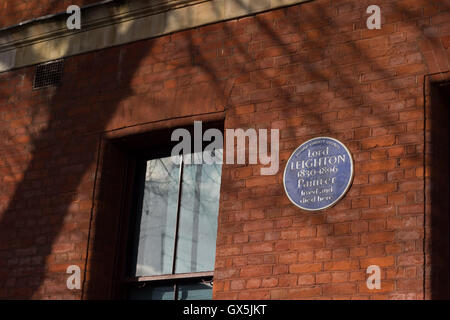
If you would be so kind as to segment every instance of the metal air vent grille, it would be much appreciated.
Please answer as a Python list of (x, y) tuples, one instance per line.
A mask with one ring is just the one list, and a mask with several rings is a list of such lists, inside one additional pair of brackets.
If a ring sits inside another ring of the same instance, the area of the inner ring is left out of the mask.
[(37, 66), (35, 75), (33, 89), (38, 89), (50, 86), (56, 86), (60, 84), (62, 79), (64, 64), (64, 59), (59, 59), (61, 60), (57, 60), (44, 63)]

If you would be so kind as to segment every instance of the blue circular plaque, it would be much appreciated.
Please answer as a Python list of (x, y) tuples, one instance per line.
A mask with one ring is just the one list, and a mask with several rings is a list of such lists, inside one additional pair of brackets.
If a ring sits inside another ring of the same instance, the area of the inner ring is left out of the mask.
[(305, 210), (312, 211), (322, 210), (330, 207), (337, 203), (345, 194), (348, 190), (351, 184), (353, 177), (353, 160), (350, 152), (343, 143), (333, 138), (327, 137), (318, 137), (307, 141), (298, 147), (288, 159), (284, 172), (283, 180), (285, 191), (290, 201), (300, 208)]

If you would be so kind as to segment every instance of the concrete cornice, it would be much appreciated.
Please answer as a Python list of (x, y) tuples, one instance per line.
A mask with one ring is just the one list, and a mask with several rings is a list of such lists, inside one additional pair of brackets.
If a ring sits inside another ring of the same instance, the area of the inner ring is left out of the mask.
[(63, 13), (34, 20), (0, 30), (0, 72), (36, 64), (56, 59), (158, 36), (217, 22), (234, 19), (281, 7), (308, 1), (308, 0), (141, 0), (134, 1), (108, 2), (102, 4), (82, 9), (82, 19), (81, 30), (68, 30), (66, 26), (66, 19), (70, 16)]

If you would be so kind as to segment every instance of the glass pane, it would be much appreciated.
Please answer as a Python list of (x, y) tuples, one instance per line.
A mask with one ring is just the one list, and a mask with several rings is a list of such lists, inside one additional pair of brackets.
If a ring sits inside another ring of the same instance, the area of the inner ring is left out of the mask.
[[(217, 226), (222, 164), (184, 164), (181, 197), (181, 202), (177, 252), (175, 273), (183, 273), (207, 271), (214, 270), (214, 265), (217, 230)], [(223, 150), (216, 150), (218, 158), (222, 159)]]
[(137, 287), (131, 287), (129, 291), (129, 299), (134, 300), (174, 300), (174, 286), (172, 285), (170, 286), (162, 286), (156, 287), (146, 286), (141, 288)]
[(172, 266), (177, 209), (179, 176), (179, 165), (175, 164), (171, 157), (164, 158), (147, 161), (145, 185), (141, 218), (139, 228), (139, 242), (137, 248), (137, 262), (135, 276), (146, 276), (166, 274), (172, 274)]
[(196, 283), (198, 284), (179, 284), (178, 287), (178, 299), (181, 300), (212, 300), (212, 285), (205, 283), (206, 284), (200, 283)]

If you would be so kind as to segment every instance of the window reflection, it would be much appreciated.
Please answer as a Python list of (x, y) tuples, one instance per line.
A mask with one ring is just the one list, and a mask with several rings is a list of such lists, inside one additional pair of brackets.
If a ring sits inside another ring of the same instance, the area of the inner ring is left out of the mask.
[[(138, 236), (135, 255), (136, 263), (133, 274), (136, 277), (208, 271), (214, 270), (214, 264), (217, 230), (217, 219), (218, 213), (222, 164), (187, 164), (180, 161), (181, 156), (155, 159), (146, 162), (146, 173), (140, 220), (137, 227)], [(223, 150), (215, 150), (215, 156), (221, 160), (223, 156)], [(188, 156), (195, 158), (200, 157), (202, 153), (195, 153)], [(178, 213), (178, 234), (176, 233), (177, 215)], [(182, 180), (180, 185), (180, 172)], [(175, 261), (175, 269), (172, 268)]]
[(137, 248), (137, 263), (135, 276), (148, 276), (166, 274), (172, 273), (172, 264), (174, 248), (176, 219), (178, 200), (179, 171), (179, 165), (174, 164), (171, 157), (166, 157), (147, 161), (146, 175), (142, 208), (141, 218), (139, 226), (139, 240)]
[(216, 242), (217, 226), (217, 217), (219, 206), (220, 185), (221, 177), (221, 164), (205, 165), (185, 164), (183, 171), (183, 179), (181, 195), (180, 218), (179, 231), (178, 235), (176, 265), (175, 273), (183, 273), (207, 271), (214, 269), (214, 262)]

